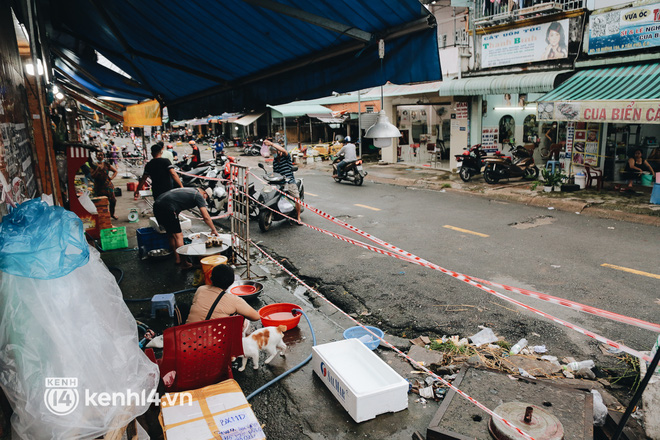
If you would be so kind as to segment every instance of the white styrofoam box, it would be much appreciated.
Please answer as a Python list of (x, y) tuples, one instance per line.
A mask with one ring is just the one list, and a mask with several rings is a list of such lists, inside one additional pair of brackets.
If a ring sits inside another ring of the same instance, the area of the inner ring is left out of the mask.
[(347, 339), (320, 345), (313, 346), (313, 369), (355, 421), (359, 423), (373, 418), (380, 414), (399, 411), (407, 408), (409, 383), (362, 343), (357, 339)]
[[(165, 439), (172, 440), (209, 439), (216, 438), (203, 416), (210, 416), (215, 423), (222, 438), (230, 439), (236, 438), (256, 440), (265, 438), (259, 422), (253, 412), (239, 386), (234, 380), (228, 380), (223, 382), (197, 390), (195, 394), (202, 396), (199, 400), (194, 400), (191, 406), (183, 395), (187, 392), (167, 394), (161, 400), (162, 423), (165, 430)], [(178, 404), (169, 404), (164, 400), (170, 398)], [(203, 398), (205, 405), (200, 404)]]
[(155, 217), (150, 217), (149, 219), (150, 225), (155, 231), (160, 232), (165, 232), (164, 228), (160, 228), (160, 226)]

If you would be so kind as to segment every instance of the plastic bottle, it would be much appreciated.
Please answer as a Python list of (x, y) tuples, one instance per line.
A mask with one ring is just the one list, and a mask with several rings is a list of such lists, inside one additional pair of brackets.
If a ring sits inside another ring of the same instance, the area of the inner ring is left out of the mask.
[(528, 342), (525, 338), (523, 338), (517, 342), (510, 350), (510, 354), (515, 355), (519, 353), (523, 348), (527, 346)]
[(578, 371), (583, 368), (590, 369), (594, 368), (595, 364), (593, 360), (586, 360), (584, 361), (576, 362), (572, 362), (566, 365), (564, 368), (570, 370), (574, 371)]

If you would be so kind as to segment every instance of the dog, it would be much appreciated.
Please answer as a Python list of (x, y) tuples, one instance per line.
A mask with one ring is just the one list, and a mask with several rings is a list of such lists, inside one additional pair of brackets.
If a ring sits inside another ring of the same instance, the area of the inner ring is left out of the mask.
[(284, 351), (287, 347), (282, 341), (284, 332), (288, 329), (283, 324), (276, 327), (267, 327), (257, 330), (249, 335), (244, 334), (242, 341), (244, 353), (242, 357), (242, 364), (238, 371), (245, 371), (248, 358), (252, 358), (253, 366), (255, 370), (259, 368), (259, 355), (261, 350), (265, 350), (270, 356), (266, 359), (265, 364), (269, 364), (279, 351), (280, 355), (284, 357)]

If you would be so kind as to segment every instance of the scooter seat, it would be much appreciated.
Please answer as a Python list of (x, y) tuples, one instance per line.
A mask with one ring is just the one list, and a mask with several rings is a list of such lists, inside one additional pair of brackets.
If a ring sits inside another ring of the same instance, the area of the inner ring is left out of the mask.
[(278, 173), (269, 173), (264, 176), (266, 181), (270, 183), (284, 183), (286, 178), (282, 175)]

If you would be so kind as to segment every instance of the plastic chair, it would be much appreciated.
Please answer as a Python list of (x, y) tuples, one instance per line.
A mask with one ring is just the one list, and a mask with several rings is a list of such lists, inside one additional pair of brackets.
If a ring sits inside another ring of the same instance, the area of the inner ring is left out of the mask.
[(592, 182), (595, 181), (597, 190), (599, 191), (602, 189), (603, 181), (603, 171), (597, 168), (594, 168), (587, 164), (584, 164), (586, 177), (586, 187), (588, 188), (592, 186)]
[(205, 321), (203, 321), (167, 328), (163, 333), (163, 357), (157, 360), (152, 349), (145, 350), (145, 354), (159, 366), (161, 378), (173, 371), (176, 373), (173, 382), (165, 387), (167, 391), (180, 391), (201, 388), (224, 380), (233, 378), (231, 367), (231, 358), (243, 355), (242, 336), (243, 316), (232, 316)]

